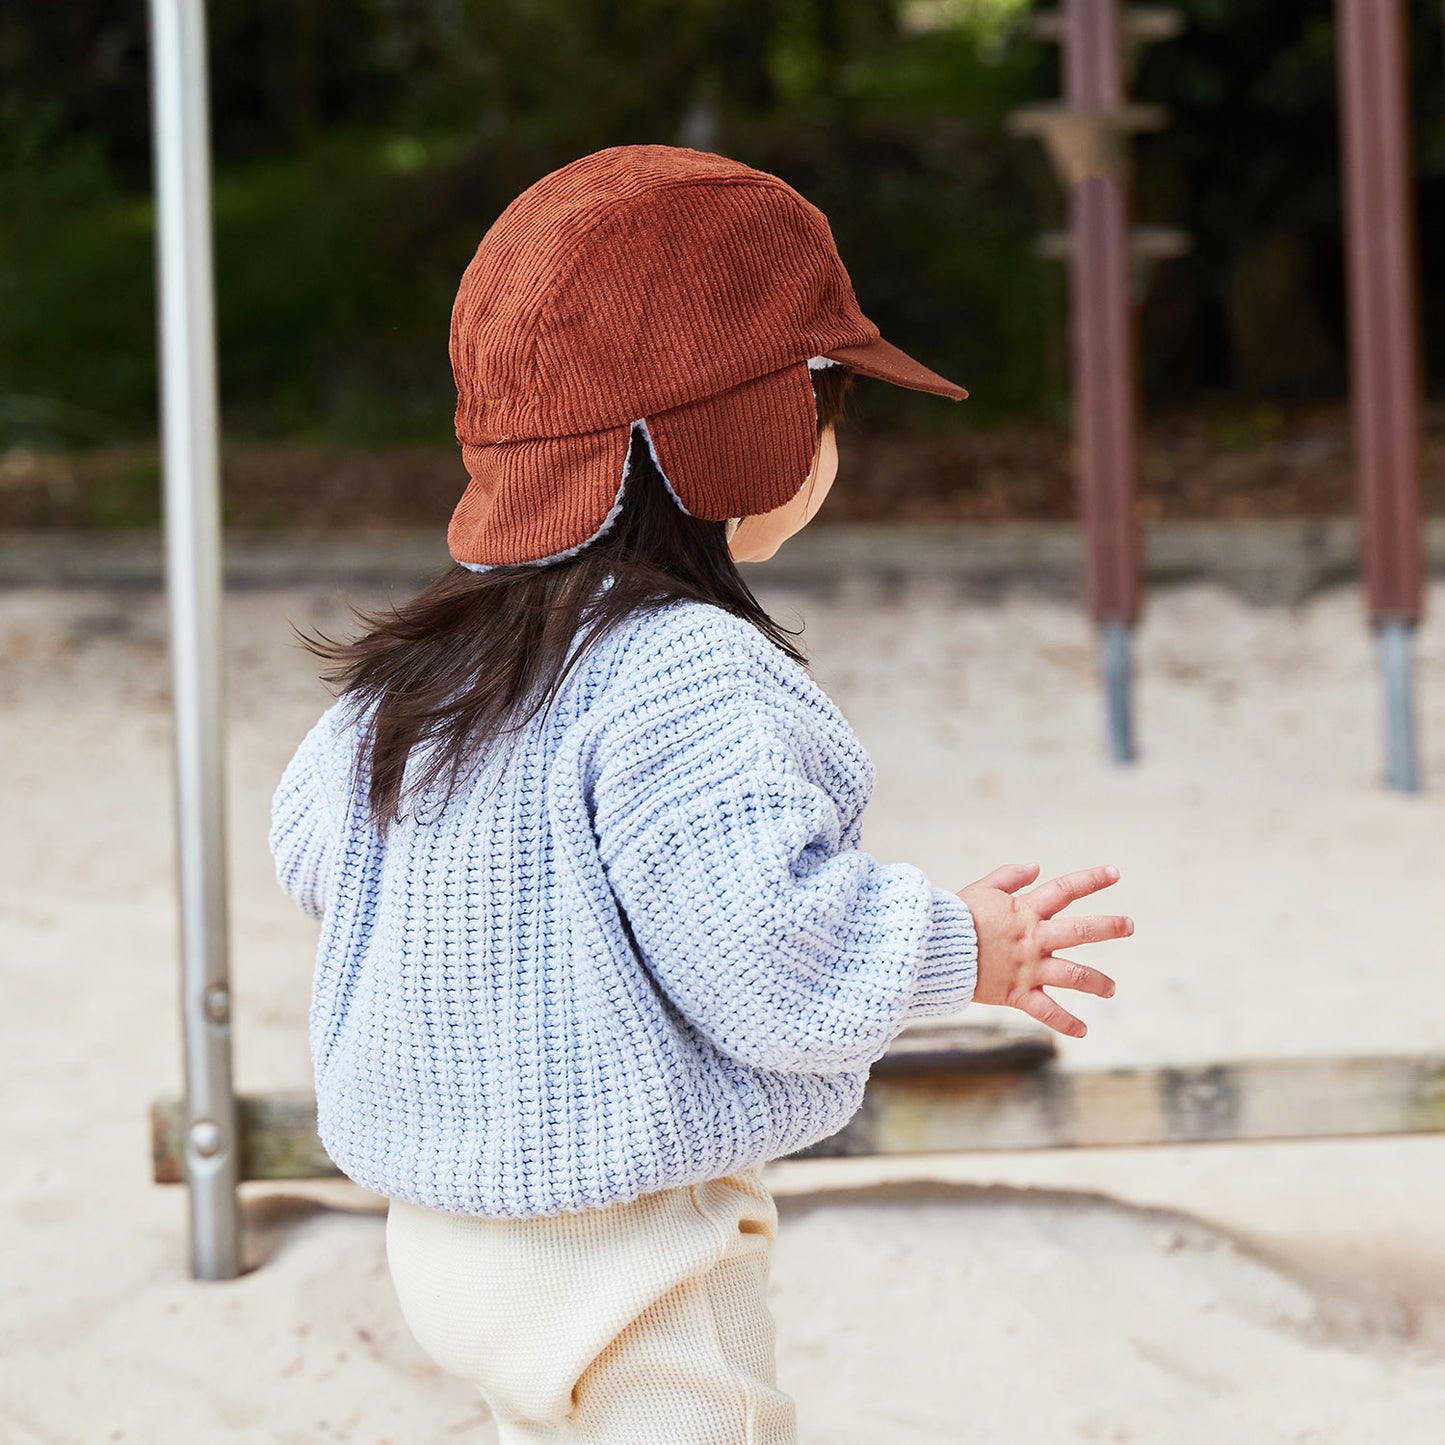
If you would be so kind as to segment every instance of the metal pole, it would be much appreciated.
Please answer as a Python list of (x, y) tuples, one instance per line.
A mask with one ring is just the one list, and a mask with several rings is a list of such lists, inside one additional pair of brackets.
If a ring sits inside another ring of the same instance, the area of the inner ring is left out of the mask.
[[(1106, 677), (1111, 754), (1116, 763), (1135, 757), (1129, 677), (1130, 631), (1140, 611), (1139, 542), (1134, 507), (1139, 467), (1136, 345), (1131, 291), (1127, 172), (1122, 164), (1114, 175), (1087, 175), (1072, 186), (1068, 196), (1074, 404), (1089, 609), (1099, 628)], [(1066, 0), (1063, 45), (1065, 100), (1080, 111), (1121, 108), (1124, 98), (1122, 17), (1119, 0)]]
[(1116, 618), (1109, 618), (1099, 623), (1099, 635), (1109, 712), (1112, 755), (1116, 761), (1131, 761), (1135, 755), (1132, 727), (1131, 693), (1132, 689), (1132, 664), (1129, 625)]
[(1385, 619), (1376, 625), (1379, 658), (1384, 686), (1388, 766), (1387, 781), (1391, 787), (1401, 791), (1416, 792), (1420, 786), (1416, 761), (1415, 713), (1413, 651), (1413, 625), (1396, 619)]
[(161, 353), (166, 555), (174, 702), (176, 810), (186, 1097), (186, 1174), (189, 1185), (191, 1269), (198, 1279), (225, 1280), (241, 1274), (236, 1111), (232, 1082), (223, 779), (223, 703), (219, 478), (205, 20), (202, 0), (150, 0), (158, 313)]
[(1409, 127), (1404, 15), (1401, 0), (1337, 0), (1337, 42), (1346, 219), (1354, 456), (1361, 553), (1372, 623), (1379, 633), (1387, 715), (1388, 783), (1409, 793), (1419, 789), (1413, 710), (1412, 634), (1424, 606), (1424, 569), (1420, 487), (1420, 402), (1423, 386), (1416, 283), (1417, 266)]

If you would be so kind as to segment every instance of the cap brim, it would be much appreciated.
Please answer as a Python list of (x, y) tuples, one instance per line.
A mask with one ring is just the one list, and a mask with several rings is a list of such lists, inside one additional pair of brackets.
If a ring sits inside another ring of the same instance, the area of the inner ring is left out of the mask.
[(899, 386), (961, 400), (969, 395), (965, 389), (923, 365), (903, 351), (880, 337), (875, 341), (861, 345), (833, 348), (822, 355), (846, 365), (861, 374)]

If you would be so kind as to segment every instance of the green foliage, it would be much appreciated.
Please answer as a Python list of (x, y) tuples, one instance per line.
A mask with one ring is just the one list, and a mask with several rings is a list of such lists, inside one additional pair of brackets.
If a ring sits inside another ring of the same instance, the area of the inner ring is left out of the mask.
[(872, 425), (926, 430), (957, 425), (961, 414), (975, 425), (1047, 407), (1061, 380), (1051, 373), (1049, 337), (1060, 316), (1056, 270), (1035, 256), (1031, 246), (1040, 221), (1027, 146), (1005, 134), (1006, 116), (1038, 86), (1039, 53), (986, 13), (977, 29), (966, 15), (949, 29), (894, 35), (853, 49), (836, 76), (832, 109), (789, 127), (762, 120), (740, 136), (733, 153), (790, 181), (826, 213), (864, 310), (890, 339), (969, 388), (970, 399), (960, 414), (924, 395), (867, 383), (859, 390), (856, 410)]
[[(316, 48), (334, 21), (223, 0), (211, 8), (215, 129), (214, 230), (222, 398), (232, 431), (361, 444), (450, 441), (453, 394), (445, 344), (456, 281), (486, 226), (512, 195), (549, 168), (611, 142), (679, 139), (687, 122), (713, 127), (720, 148), (785, 175), (829, 213), (865, 307), (889, 337), (970, 386), (973, 421), (1037, 405), (1053, 305), (1049, 269), (1030, 254), (1035, 199), (1019, 179), (1020, 144), (1003, 135), (1003, 115), (1036, 85), (1037, 52), (1008, 45), (998, 6), (963, 5), (944, 31), (910, 34), (881, 0), (635, 0), (512, 0), (492, 6), (427, 4), (404, 10), (359, 8), (370, 46), (352, 36), (332, 54)], [(15, 222), (0, 237), (0, 440), (58, 447), (144, 434), (156, 425), (154, 253), (149, 185), (123, 179), (139, 168), (132, 137), (112, 156), (102, 132), (69, 124), (63, 98), (12, 107), (0, 120), (12, 158), (0, 194)], [(869, 387), (864, 402), (884, 423), (932, 425), (947, 409), (886, 387)], [(365, 120), (349, 87), (370, 87), (381, 102)]]
[[(214, 246), (221, 389), (231, 421), (251, 432), (377, 444), (451, 439), (445, 326), (452, 292), (388, 250), (398, 187), (421, 140), (349, 131), (322, 139), (306, 157), (285, 156), (219, 172), (214, 184)], [(93, 144), (82, 140), (47, 152), (45, 162), (11, 164), (0, 181), (0, 203), (12, 220), (0, 233), (0, 442), (51, 449), (144, 435), (157, 425), (154, 221), (151, 197), (118, 195)], [(436, 364), (417, 364), (429, 352)]]
[[(448, 378), (445, 331), (450, 299), (389, 249), (389, 218), (403, 201), (403, 185), (427, 150), (420, 137), (349, 131), (322, 138), (308, 154), (259, 163), (219, 176), (215, 190), (215, 244), (222, 389), (255, 434), (278, 433), (319, 440), (333, 434), (361, 444), (448, 439), (451, 404), (443, 389)], [(408, 346), (435, 347), (439, 355), (419, 398), (408, 371)], [(358, 364), (369, 356), (375, 368), (358, 395)]]
[(100, 144), (93, 135), (61, 136), (55, 107), (45, 107), (31, 116), (4, 116), (11, 123), (0, 130), (0, 211), (7, 219), (0, 231), (0, 440), (40, 446), (92, 442), (154, 410), (153, 304), (150, 232), (143, 205), (120, 194), (111, 180)]
[[(505, 202), (547, 170), (609, 143), (663, 140), (714, 147), (784, 176), (827, 212), (864, 308), (889, 338), (971, 389), (962, 409), (880, 385), (859, 388), (858, 405), (871, 425), (929, 428), (1031, 415), (1059, 421), (1066, 413), (1063, 268), (1034, 256), (1036, 232), (1058, 221), (1061, 201), (1035, 144), (1007, 134), (1010, 110), (1058, 94), (1057, 52), (1022, 31), (1028, 0), (415, 0), (213, 0), (206, 8), (212, 48), (216, 266), (222, 397), (232, 433), (366, 444), (450, 442), (453, 394), (445, 344), (452, 296), (476, 243)], [(0, 446), (71, 447), (149, 434), (156, 420), (155, 305), (144, 6), (16, 0), (0, 59)], [(1241, 254), (1280, 231), (1306, 238), (1320, 327), (1343, 333), (1333, 9), (1317, 0), (1180, 0), (1186, 33), (1142, 52), (1133, 90), (1172, 109), (1170, 129), (1138, 144), (1139, 219), (1183, 226), (1195, 239), (1191, 256), (1160, 271), (1172, 365), (1211, 388), (1231, 383), (1228, 305)], [(1445, 335), (1445, 99), (1438, 0), (1410, 0), (1426, 324)]]

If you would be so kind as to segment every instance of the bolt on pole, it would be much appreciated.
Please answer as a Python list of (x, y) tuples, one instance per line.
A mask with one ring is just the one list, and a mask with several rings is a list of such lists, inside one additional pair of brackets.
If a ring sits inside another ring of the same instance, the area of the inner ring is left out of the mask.
[(157, 320), (160, 342), (166, 565), (174, 703), (176, 822), (182, 965), (181, 992), (186, 1098), (185, 1143), (192, 1275), (203, 1280), (225, 1280), (241, 1274), (236, 1110), (232, 1080), (223, 780), (223, 703), (217, 369), (215, 353), (205, 21), (203, 0), (149, 0), (156, 209)]
[(1416, 279), (1418, 267), (1411, 163), (1405, 13), (1401, 0), (1337, 0), (1337, 44), (1348, 276), (1352, 424), (1361, 558), (1384, 685), (1387, 782), (1398, 791), (1415, 792), (1420, 786), (1415, 742), (1413, 640), (1424, 602), (1424, 550), (1420, 482), (1420, 423), (1423, 382)]

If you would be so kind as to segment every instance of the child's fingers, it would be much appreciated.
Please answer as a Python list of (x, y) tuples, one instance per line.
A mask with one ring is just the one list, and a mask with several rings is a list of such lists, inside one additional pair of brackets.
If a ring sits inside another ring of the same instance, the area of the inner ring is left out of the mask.
[(1040, 871), (1039, 864), (1005, 864), (995, 869), (971, 886), (987, 886), (1011, 893), (1034, 879)]
[(1068, 873), (1038, 886), (1024, 897), (1030, 900), (1038, 917), (1047, 919), (1069, 904), (1117, 881), (1119, 876), (1118, 868), (1109, 865)]
[(1133, 919), (1122, 915), (1088, 915), (1084, 916), (1047, 920), (1040, 925), (1036, 935), (1038, 941), (1048, 953), (1078, 945), (1130, 936), (1134, 931)]
[(1038, 986), (1011, 1000), (1012, 1006), (1017, 1008), (1057, 1031), (1070, 1036), (1083, 1037), (1087, 1031), (1086, 1025), (1045, 994)]
[(1106, 998), (1112, 997), (1116, 990), (1115, 982), (1111, 977), (1097, 970), (1070, 959), (1050, 955), (1040, 960), (1037, 971), (1037, 986), (1050, 986), (1065, 987)]

